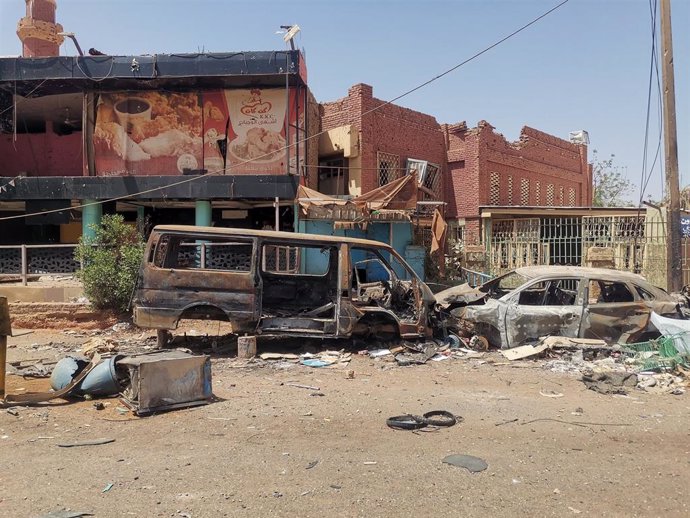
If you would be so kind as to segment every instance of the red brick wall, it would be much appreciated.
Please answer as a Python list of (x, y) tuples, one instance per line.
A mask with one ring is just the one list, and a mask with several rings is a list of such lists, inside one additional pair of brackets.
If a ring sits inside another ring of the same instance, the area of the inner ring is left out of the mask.
[[(441, 165), (444, 175), (444, 191), (443, 201), (447, 202), (445, 214), (448, 219), (465, 218), (467, 235), (479, 232), (479, 206), (491, 204), (490, 180), (492, 171), (498, 174), (500, 189), (498, 205), (546, 205), (548, 185), (553, 185), (554, 198), (553, 206), (570, 205), (569, 189), (574, 189), (574, 206), (590, 206), (592, 197), (591, 170), (587, 158), (587, 146), (575, 144), (529, 127), (523, 127), (517, 142), (509, 142), (486, 121), (480, 121), (475, 128), (468, 129), (465, 123), (439, 125), (434, 117), (394, 105), (387, 105), (370, 113), (366, 113), (385, 102), (373, 97), (372, 86), (358, 83), (350, 88), (346, 98), (321, 105), (321, 131), (351, 124), (359, 133), (362, 172), (362, 193), (378, 187), (377, 152), (391, 153), (400, 156), (400, 166), (404, 167), (406, 158), (417, 158)], [(524, 199), (521, 192), (523, 180), (528, 181), (528, 197)], [(540, 199), (536, 195), (536, 182), (540, 183)], [(509, 191), (510, 178), (512, 178), (512, 197)], [(563, 200), (559, 198), (563, 187)]]
[[(570, 189), (575, 189), (574, 206), (591, 206), (591, 171), (587, 161), (587, 146), (577, 145), (529, 127), (523, 127), (518, 141), (510, 142), (494, 131), (493, 126), (482, 120), (476, 128), (467, 129), (464, 124), (444, 125), (448, 149), (449, 175), (447, 216), (451, 218), (477, 218), (480, 205), (547, 205), (547, 185), (553, 185), (553, 206), (571, 205)], [(491, 173), (497, 173), (500, 187), (498, 203), (491, 202)], [(529, 189), (527, 199), (522, 199), (522, 180), (528, 181)], [(536, 182), (540, 184), (540, 198), (536, 196)], [(559, 197), (563, 188), (563, 200)], [(512, 181), (512, 197), (510, 186)]]
[(362, 194), (378, 187), (377, 152), (383, 152), (400, 156), (400, 168), (405, 167), (407, 158), (421, 159), (439, 165), (443, 174), (446, 170), (446, 157), (445, 142), (438, 123), (434, 117), (392, 104), (386, 105), (373, 111), (377, 107), (386, 103), (373, 97), (373, 88), (365, 84), (358, 84), (351, 87), (348, 92), (348, 97), (322, 105), (322, 114), (321, 127), (322, 131), (350, 124), (359, 131), (359, 137), (362, 173), (361, 178)]

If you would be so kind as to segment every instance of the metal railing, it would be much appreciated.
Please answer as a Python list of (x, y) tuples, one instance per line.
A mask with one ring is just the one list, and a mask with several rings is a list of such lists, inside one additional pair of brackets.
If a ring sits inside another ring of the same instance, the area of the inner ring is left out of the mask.
[(0, 278), (12, 278), (19, 277), (24, 285), (28, 285), (28, 279), (48, 275), (59, 276), (72, 275), (80, 269), (80, 263), (74, 259), (75, 244), (55, 244), (53, 245), (0, 245)]
[[(594, 247), (611, 249), (613, 256), (613, 268), (641, 274), (657, 286), (665, 286), (666, 254), (665, 222), (658, 217), (645, 217), (644, 213), (639, 216), (590, 216), (517, 218), (492, 221), (487, 246), (487, 271), (496, 276), (522, 266), (546, 265), (586, 266), (589, 249)], [(684, 237), (682, 247), (683, 283), (690, 283), (690, 238)]]

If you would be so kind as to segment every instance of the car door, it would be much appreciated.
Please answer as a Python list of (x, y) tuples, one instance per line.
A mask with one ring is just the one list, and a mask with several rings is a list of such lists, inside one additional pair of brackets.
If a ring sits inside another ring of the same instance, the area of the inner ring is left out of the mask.
[(644, 302), (634, 295), (634, 289), (627, 283), (620, 281), (611, 281), (604, 279), (590, 278), (587, 283), (587, 292), (583, 325), (583, 336), (587, 338), (602, 339), (608, 343), (627, 342), (643, 331), (647, 326), (650, 310)]
[(565, 278), (539, 279), (528, 283), (507, 296), (504, 325), (508, 347), (515, 347), (525, 343), (535, 341), (544, 336), (562, 336), (575, 338), (579, 336), (583, 312), (583, 296), (581, 278)]

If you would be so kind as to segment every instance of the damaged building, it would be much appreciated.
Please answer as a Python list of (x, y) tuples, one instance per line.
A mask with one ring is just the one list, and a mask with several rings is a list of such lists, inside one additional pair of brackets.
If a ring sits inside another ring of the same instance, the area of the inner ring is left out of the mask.
[[(61, 28), (55, 21), (56, 3), (52, 0), (27, 1), (27, 16), (20, 21), (17, 32), (24, 46), (24, 56), (0, 58), (0, 150), (0, 217), (5, 217), (0, 245), (75, 244), (81, 235), (92, 235), (91, 224), (98, 224), (103, 214), (117, 213), (141, 227), (169, 223), (294, 230), (293, 201), (311, 155), (316, 161), (316, 148), (305, 138), (318, 128), (318, 108), (308, 89), (305, 61), (299, 50), (126, 56), (98, 55), (60, 56)], [(71, 268), (72, 247), (28, 250), (29, 270), (39, 272)], [(3, 273), (18, 273), (19, 249), (14, 247), (0, 250)]]

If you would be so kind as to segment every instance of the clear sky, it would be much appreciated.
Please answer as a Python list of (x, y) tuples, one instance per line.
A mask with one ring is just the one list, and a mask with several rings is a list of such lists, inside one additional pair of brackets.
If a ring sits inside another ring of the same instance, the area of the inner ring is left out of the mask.
[[(360, 81), (374, 86), (374, 96), (388, 100), (460, 62), (554, 6), (561, 0), (290, 0), (274, 1), (194, 0), (58, 0), (57, 18), (66, 31), (75, 32), (82, 47), (120, 55), (207, 51), (271, 50), (285, 48), (278, 26), (297, 23), (303, 30), (296, 40), (306, 53), (310, 87), (319, 101), (327, 101), (346, 96), (348, 87)], [(402, 105), (435, 116), (440, 123), (466, 121), (471, 127), (484, 118), (511, 140), (517, 138), (523, 124), (566, 138), (571, 130), (585, 129), (590, 133), (591, 145), (604, 158), (614, 153), (617, 166), (638, 186), (642, 163), (651, 38), (649, 0), (570, 0), (567, 4), (517, 36), (442, 79), (398, 101)], [(690, 94), (690, 0), (671, 0), (672, 6), (681, 185), (689, 184)], [(18, 55), (22, 49), (15, 33), (16, 23), (25, 11), (25, 0), (0, 0), (0, 55)], [(650, 139), (652, 156), (659, 137), (657, 98), (654, 92)], [(657, 166), (647, 192), (658, 200), (663, 187), (662, 169)], [(69, 40), (61, 48), (63, 55), (77, 53)]]

